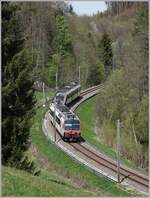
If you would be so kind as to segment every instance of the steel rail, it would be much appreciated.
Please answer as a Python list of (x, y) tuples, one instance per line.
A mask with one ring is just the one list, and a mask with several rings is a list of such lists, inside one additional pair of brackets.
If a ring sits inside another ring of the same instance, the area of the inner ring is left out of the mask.
[[(121, 167), (121, 170), (125, 171), (131, 174), (143, 179), (143, 180), (148, 182), (149, 180), (147, 176), (143, 175), (139, 175), (138, 173), (132, 172), (132, 171), (122, 167), (121, 165), (120, 169)], [(113, 162), (99, 155), (93, 151), (92, 151), (88, 148), (84, 146), (81, 144), (80, 145), (80, 146), (89, 151), (93, 154), (94, 154), (98, 157), (100, 157), (111, 164), (117, 166), (117, 163), (115, 161)]]
[(87, 95), (87, 94), (92, 92), (93, 91), (97, 90), (101, 88), (104, 88), (104, 85), (98, 85), (87, 89), (83, 91), (82, 90), (80, 96), (82, 96)]
[[(122, 167), (120, 167), (121, 173), (121, 175), (125, 178), (122, 178), (121, 182), (126, 178), (127, 178), (133, 181), (146, 187), (147, 189), (149, 186), (149, 179), (145, 176), (140, 175), (136, 173), (126, 169)], [(103, 160), (103, 163), (102, 162), (98, 162), (96, 161), (97, 163), (101, 163), (101, 165), (102, 165), (110, 169), (116, 173), (117, 173), (116, 167), (117, 169), (117, 164), (115, 161), (114, 163), (98, 155), (94, 152), (88, 149), (84, 146), (78, 143), (77, 142), (78, 147), (73, 146), (74, 145), (70, 143), (71, 145), (72, 146), (77, 150), (81, 152), (82, 153), (79, 148), (79, 144), (80, 146), (80, 147), (84, 148), (87, 152), (89, 152), (93, 155), (94, 155), (98, 158), (102, 160)], [(80, 95), (83, 96), (84, 96), (92, 92), (101, 88), (104, 88), (104, 85), (97, 85), (99, 86), (95, 86), (91, 88), (89, 88), (86, 90), (82, 91)], [(83, 154), (85, 155), (95, 161), (96, 160), (91, 156), (90, 156), (86, 153)], [(107, 163), (108, 164), (110, 165), (107, 165), (105, 164)], [(104, 160), (106, 162), (106, 163), (105, 162), (104, 164)], [(111, 165), (112, 167), (109, 166)]]
[[(79, 143), (70, 143), (70, 145), (78, 151), (80, 152), (97, 163), (112, 170), (113, 172), (117, 173), (117, 166), (113, 163), (106, 159), (98, 155), (94, 152), (86, 148), (82, 145)], [(144, 178), (145, 182), (140, 180), (142, 179), (143, 181), (143, 179), (143, 177), (140, 176), (127, 170), (126, 172), (125, 168), (120, 174), (124, 177), (122, 178), (127, 178), (133, 181), (146, 187), (147, 189), (149, 185), (148, 186), (148, 182), (147, 184), (148, 180), (146, 180), (145, 179), (147, 178)], [(131, 177), (133, 175), (136, 177)], [(134, 178), (137, 177), (139, 178)]]
[[(117, 168), (116, 170), (117, 165), (114, 161), (114, 164), (113, 162), (106, 159), (97, 154), (95, 153), (97, 152), (92, 151), (88, 148), (87, 148), (79, 143), (69, 143), (71, 146), (79, 152), (83, 154), (92, 160), (101, 165), (106, 167), (116, 173), (117, 173)], [(121, 174), (123, 177), (121, 181), (121, 182), (126, 178), (127, 178), (147, 188), (149, 187), (148, 182), (149, 184), (149, 179), (144, 176), (139, 175), (134, 172), (133, 172), (122, 167), (120, 167), (121, 173)], [(99, 89), (103, 89), (104, 87), (103, 83), (102, 85), (100, 85), (94, 86), (82, 91), (80, 95), (81, 97), (89, 94), (90, 93)], [(83, 151), (84, 148), (84, 152), (81, 151), (81, 146)], [(74, 104), (70, 106), (72, 107), (76, 104)], [(98, 159), (95, 159), (96, 158)]]

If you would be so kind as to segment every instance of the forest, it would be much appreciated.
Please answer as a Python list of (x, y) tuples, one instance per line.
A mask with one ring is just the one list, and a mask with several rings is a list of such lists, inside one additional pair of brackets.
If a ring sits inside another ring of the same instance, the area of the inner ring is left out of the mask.
[(95, 124), (97, 131), (95, 132), (97, 140), (115, 149), (116, 139), (116, 120), (121, 119), (121, 140), (122, 144), (121, 149), (121, 154), (129, 160), (133, 161), (136, 165), (148, 171), (148, 69), (148, 47), (149, 43), (148, 30), (148, 2), (106, 2), (108, 9), (104, 12), (99, 12), (92, 16), (78, 16), (69, 4), (58, 2), (2, 2), (2, 164), (31, 169), (34, 167), (32, 163), (28, 163), (28, 159), (22, 160), (25, 152), (29, 148), (31, 143), (29, 130), (32, 124), (30, 121), (35, 112), (35, 106), (36, 100), (33, 87), (35, 82), (44, 82), (50, 89), (55, 89), (55, 85), (56, 71), (58, 76), (58, 87), (60, 88), (70, 81), (80, 81), (82, 89), (102, 83), (104, 84), (104, 92), (97, 97), (95, 112), (96, 117)]

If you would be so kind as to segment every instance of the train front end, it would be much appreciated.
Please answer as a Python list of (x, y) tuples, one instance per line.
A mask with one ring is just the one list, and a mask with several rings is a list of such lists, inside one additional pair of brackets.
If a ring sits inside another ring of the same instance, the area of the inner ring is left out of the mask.
[(80, 123), (79, 119), (67, 119), (69, 120), (65, 120), (64, 125), (64, 141), (72, 141), (76, 142), (80, 140), (81, 136), (79, 135), (81, 134), (80, 131)]

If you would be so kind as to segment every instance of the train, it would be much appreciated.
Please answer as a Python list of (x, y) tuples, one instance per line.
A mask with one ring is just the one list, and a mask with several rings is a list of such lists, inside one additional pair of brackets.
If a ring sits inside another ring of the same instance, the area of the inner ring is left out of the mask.
[(63, 105), (67, 105), (69, 104), (74, 100), (80, 96), (81, 86), (76, 82), (71, 82), (63, 88), (58, 91), (57, 92), (54, 98), (53, 97), (53, 102), (60, 103), (60, 101)]
[(81, 87), (78, 83), (74, 82), (71, 82), (62, 89), (59, 90), (54, 97), (49, 107), (49, 118), (51, 122), (56, 129), (59, 133), (64, 141), (78, 141), (81, 137), (80, 125), (80, 121), (78, 117), (69, 109), (67, 105), (69, 105), (69, 104), (80, 96)]

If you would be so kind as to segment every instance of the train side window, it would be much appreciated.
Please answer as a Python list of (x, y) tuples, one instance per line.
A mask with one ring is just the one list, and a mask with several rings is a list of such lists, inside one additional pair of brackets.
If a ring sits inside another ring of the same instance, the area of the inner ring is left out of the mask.
[(78, 88), (69, 94), (67, 95), (66, 100), (67, 102), (70, 98), (74, 97), (74, 95), (78, 94), (79, 91), (80, 93), (80, 87)]
[(60, 126), (60, 120), (56, 115), (56, 121)]
[(54, 113), (50, 108), (49, 113), (50, 113), (52, 117), (54, 117)]

